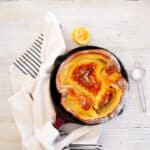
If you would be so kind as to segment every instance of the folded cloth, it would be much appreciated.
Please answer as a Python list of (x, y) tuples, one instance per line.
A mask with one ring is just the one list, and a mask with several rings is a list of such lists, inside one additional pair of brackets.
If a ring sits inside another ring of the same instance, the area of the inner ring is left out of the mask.
[(12, 65), (10, 70), (11, 74), (12, 87), (14, 94), (9, 100), (17, 127), (18, 127), (22, 140), (22, 144), (25, 149), (30, 150), (44, 150), (42, 149), (49, 150), (57, 150), (61, 149), (65, 146), (72, 142), (83, 143), (89, 143), (93, 140), (92, 144), (96, 143), (99, 136), (99, 132), (100, 130), (99, 126), (90, 127), (73, 124), (66, 124), (61, 127), (61, 130), (66, 131), (64, 132), (68, 134), (62, 138), (59, 138), (59, 131), (52, 125), (56, 120), (56, 114), (51, 98), (49, 90), (49, 83), (52, 66), (54, 61), (57, 56), (64, 52), (65, 46), (64, 40), (60, 30), (59, 25), (54, 15), (48, 14), (45, 18), (43, 35), (44, 33), (44, 38), (42, 46), (41, 55), (41, 63), (40, 68), (38, 74), (35, 78), (31, 77), (30, 74), (21, 72), (16, 66)]

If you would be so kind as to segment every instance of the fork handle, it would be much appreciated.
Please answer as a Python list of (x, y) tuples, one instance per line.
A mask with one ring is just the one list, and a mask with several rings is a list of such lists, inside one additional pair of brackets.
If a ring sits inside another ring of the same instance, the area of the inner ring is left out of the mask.
[(138, 81), (137, 83), (138, 87), (139, 97), (140, 97), (140, 101), (142, 112), (146, 112), (146, 103), (144, 91), (143, 86), (141, 82), (142, 81)]
[(101, 145), (93, 144), (71, 144), (67, 146), (62, 150), (102, 150), (102, 146)]

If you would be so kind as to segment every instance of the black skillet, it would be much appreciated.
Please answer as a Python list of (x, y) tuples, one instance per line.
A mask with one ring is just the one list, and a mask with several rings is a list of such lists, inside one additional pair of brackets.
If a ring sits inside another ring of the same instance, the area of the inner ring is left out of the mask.
[[(50, 83), (50, 88), (51, 96), (53, 100), (54, 104), (56, 108), (56, 112), (60, 115), (59, 116), (68, 122), (76, 123), (84, 125), (91, 125), (83, 122), (82, 122), (74, 117), (71, 113), (67, 112), (62, 106), (60, 102), (61, 100), (61, 94), (57, 91), (56, 84), (56, 75), (60, 65), (61, 65), (61, 63), (71, 55), (79, 51), (83, 51), (93, 49), (97, 49), (101, 50), (101, 49), (106, 51), (112, 54), (117, 60), (120, 65), (121, 71), (122, 74), (126, 81), (128, 82), (128, 75), (126, 70), (124, 66), (118, 57), (108, 50), (100, 47), (94, 46), (80, 46), (82, 47), (78, 47), (73, 49), (69, 51), (64, 54), (57, 57), (54, 63), (53, 69), (51, 74)], [(123, 108), (117, 113), (118, 116), (121, 112), (122, 114)]]

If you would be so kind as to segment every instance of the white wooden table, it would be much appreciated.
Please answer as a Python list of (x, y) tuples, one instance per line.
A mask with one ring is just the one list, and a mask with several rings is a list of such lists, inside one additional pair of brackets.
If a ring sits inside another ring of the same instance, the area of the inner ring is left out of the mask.
[[(150, 0), (144, 0), (135, 1), (127, 0), (84, 0), (39, 0), (40, 5), (36, 4), (38, 0), (33, 3), (29, 0), (11, 1), (6, 1), (4, 0), (0, 2), (0, 113), (0, 150), (21, 150), (21, 141), (11, 113), (9, 105), (7, 101), (8, 98), (11, 94), (11, 87), (9, 75), (9, 66), (32, 42), (35, 37), (41, 32), (42, 20), (42, 15), (40, 15), (46, 8), (57, 15), (58, 20), (62, 26), (62, 30), (66, 43), (68, 49), (78, 46), (71, 40), (71, 32), (74, 27), (80, 25), (86, 26), (90, 30), (91, 36), (90, 45), (97, 45), (108, 49), (115, 53), (123, 61), (129, 73), (133, 67), (134, 61), (141, 56), (143, 57), (142, 61), (143, 65), (146, 69), (146, 75), (143, 81), (147, 103), (150, 107), (150, 96), (149, 92), (150, 90), (149, 86), (150, 82), (149, 75), (150, 77)], [(136, 85), (132, 80), (130, 83), (130, 89), (129, 96), (123, 115), (103, 125), (104, 127), (101, 134), (100, 141), (102, 143), (106, 150), (150, 150), (150, 115), (147, 113), (141, 113), (139, 105), (138, 94)]]

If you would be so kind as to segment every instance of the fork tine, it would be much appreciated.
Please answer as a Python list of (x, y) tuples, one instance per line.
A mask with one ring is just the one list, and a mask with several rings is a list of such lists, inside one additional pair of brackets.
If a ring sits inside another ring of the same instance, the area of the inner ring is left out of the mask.
[(143, 56), (138, 56), (136, 59), (135, 63), (135, 67), (141, 67), (143, 64)]
[(138, 60), (136, 61), (135, 62), (135, 67), (140, 67), (140, 64)]

